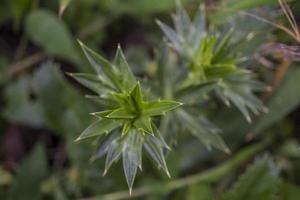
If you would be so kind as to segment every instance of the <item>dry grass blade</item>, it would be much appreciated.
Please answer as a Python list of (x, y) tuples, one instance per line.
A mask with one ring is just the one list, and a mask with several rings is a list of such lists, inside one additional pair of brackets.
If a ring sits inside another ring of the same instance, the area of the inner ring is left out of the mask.
[(256, 19), (265, 23), (267, 23), (283, 31), (289, 35), (298, 43), (300, 43), (300, 32), (294, 16), (292, 11), (289, 6), (286, 0), (278, 0), (278, 1), (283, 12), (285, 16), (288, 20), (291, 26), (292, 30), (285, 26), (281, 24), (274, 22), (271, 21), (262, 17), (252, 14), (248, 12), (241, 11), (242, 14), (252, 17)]
[(278, 0), (279, 3), (281, 8), (284, 13), (284, 14), (288, 20), (292, 28), (297, 39), (295, 40), (299, 40), (300, 38), (299, 30), (294, 16), (292, 11), (291, 10), (289, 6), (285, 0)]

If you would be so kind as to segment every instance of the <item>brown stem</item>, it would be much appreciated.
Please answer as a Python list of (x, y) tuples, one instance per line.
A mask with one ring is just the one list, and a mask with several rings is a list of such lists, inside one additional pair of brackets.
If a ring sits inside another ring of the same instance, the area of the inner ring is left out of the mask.
[(9, 76), (13, 76), (18, 74), (29, 68), (35, 64), (39, 62), (40, 62), (48, 56), (44, 53), (40, 52), (35, 54), (34, 54), (22, 60), (17, 62), (11, 66), (9, 68), (8, 74)]
[(274, 75), (273, 79), (271, 83), (271, 87), (272, 89), (263, 94), (262, 98), (263, 100), (267, 100), (271, 95), (275, 89), (278, 85), (279, 83), (284, 77), (288, 70), (291, 63), (291, 61), (287, 59), (283, 59), (283, 60), (279, 66), (278, 67)]

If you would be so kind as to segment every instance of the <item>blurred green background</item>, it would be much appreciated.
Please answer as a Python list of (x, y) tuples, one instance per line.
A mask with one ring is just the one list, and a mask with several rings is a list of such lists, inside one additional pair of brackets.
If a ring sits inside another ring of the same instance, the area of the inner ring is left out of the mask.
[[(156, 65), (154, 56), (163, 35), (156, 24), (154, 19), (160, 19), (170, 23), (175, 7), (175, 0), (53, 0), (49, 1), (37, 0), (0, 0), (0, 99), (1, 103), (0, 130), (0, 199), (18, 200), (53, 199), (59, 200), (70, 199), (124, 199), (129, 198), (125, 179), (120, 164), (114, 165), (108, 174), (103, 178), (104, 159), (89, 163), (90, 156), (98, 146), (85, 142), (76, 145), (73, 141), (92, 120), (88, 113), (94, 111), (97, 107), (85, 98), (86, 89), (82, 87), (65, 75), (65, 72), (87, 72), (91, 69), (80, 50), (75, 39), (79, 39), (101, 54), (111, 58), (118, 44), (122, 46), (135, 74), (142, 79), (155, 75)], [(190, 200), (223, 199), (300, 199), (300, 159), (299, 142), (300, 120), (300, 68), (299, 63), (289, 61), (289, 70), (265, 102), (269, 109), (268, 113), (255, 118), (253, 123), (249, 124), (234, 110), (225, 108), (210, 114), (215, 122), (223, 131), (222, 135), (232, 151), (232, 155), (226, 155), (216, 150), (208, 151), (191, 136), (179, 136), (179, 142), (166, 157), (172, 178), (169, 179), (158, 170), (154, 164), (145, 157), (143, 173), (138, 174), (132, 199), (186, 199)], [(284, 33), (270, 25), (241, 13), (249, 12), (287, 24), (279, 8), (277, 0), (181, 0), (189, 14), (193, 15), (201, 3), (206, 5), (209, 28), (220, 29), (231, 25), (235, 27), (235, 40), (251, 38), (247, 45), (239, 47), (242, 55), (252, 58), (260, 47), (271, 42), (280, 42), (290, 45), (299, 45)], [(250, 59), (249, 63), (267, 84), (271, 84), (275, 69), (268, 69), (254, 59)], [(290, 1), (291, 9), (300, 25), (300, 2)], [(276, 54), (274, 63), (280, 65), (280, 60)]]

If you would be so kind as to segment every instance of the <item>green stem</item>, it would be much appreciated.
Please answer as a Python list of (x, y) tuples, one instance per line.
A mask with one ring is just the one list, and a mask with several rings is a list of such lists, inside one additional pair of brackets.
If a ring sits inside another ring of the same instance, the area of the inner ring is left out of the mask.
[(266, 143), (259, 143), (245, 148), (238, 153), (235, 157), (227, 161), (220, 165), (206, 171), (187, 177), (179, 179), (165, 183), (159, 184), (155, 184), (155, 186), (148, 185), (143, 187), (138, 188), (132, 191), (132, 195), (130, 196), (127, 190), (104, 195), (103, 196), (99, 196), (81, 199), (82, 200), (118, 200), (131, 198), (136, 197), (144, 196), (150, 194), (154, 194), (152, 193), (159, 194), (166, 193), (170, 191), (191, 185), (202, 182), (208, 183), (212, 183), (216, 182), (222, 178), (230, 173), (235, 171), (240, 165), (251, 158), (265, 147)]

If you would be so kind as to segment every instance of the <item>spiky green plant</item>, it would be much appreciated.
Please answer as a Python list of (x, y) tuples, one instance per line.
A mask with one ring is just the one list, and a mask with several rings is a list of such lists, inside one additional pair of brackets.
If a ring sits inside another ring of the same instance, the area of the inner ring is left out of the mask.
[(222, 100), (228, 105), (232, 104), (240, 110), (248, 121), (251, 122), (251, 116), (249, 110), (256, 114), (266, 110), (263, 104), (254, 94), (255, 91), (260, 91), (266, 88), (263, 84), (255, 79), (253, 74), (248, 70), (239, 67), (237, 58), (232, 52), (233, 46), (229, 43), (232, 36), (232, 30), (229, 31), (221, 37), (211, 36), (206, 29), (204, 9), (199, 10), (193, 22), (190, 19), (187, 13), (179, 3), (177, 6), (177, 11), (173, 18), (175, 28), (173, 29), (162, 22), (156, 21), (166, 36), (171, 47), (175, 49), (188, 72), (187, 76), (179, 87), (181, 89), (186, 90), (190, 87), (192, 88), (206, 86), (208, 85), (209, 90), (206, 90), (207, 93), (212, 92), (216, 94)]
[(182, 104), (178, 102), (169, 100), (148, 101), (142, 92), (140, 84), (131, 71), (119, 45), (113, 63), (108, 61), (80, 42), (80, 44), (87, 58), (97, 74), (83, 74), (81, 73), (69, 74), (73, 77), (80, 83), (95, 92), (97, 95), (89, 97), (99, 102), (104, 109), (101, 112), (90, 113), (98, 119), (87, 128), (83, 132), (76, 140), (77, 141), (94, 137), (106, 137), (106, 140), (100, 148), (94, 158), (98, 158), (107, 153), (104, 174), (105, 174), (112, 164), (122, 156), (124, 172), (129, 189), (131, 191), (138, 168), (142, 169), (142, 148), (144, 148), (158, 165), (170, 177), (164, 156), (163, 149), (168, 147), (152, 119), (153, 117), (163, 115), (167, 112), (176, 108)]

